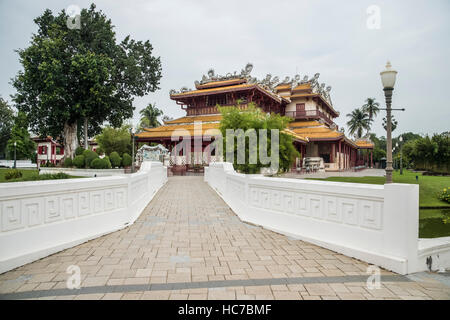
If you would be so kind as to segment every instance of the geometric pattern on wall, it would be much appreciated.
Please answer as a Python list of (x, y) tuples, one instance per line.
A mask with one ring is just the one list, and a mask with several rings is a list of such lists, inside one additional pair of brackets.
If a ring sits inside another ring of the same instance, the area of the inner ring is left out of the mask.
[(125, 208), (127, 205), (127, 187), (116, 187), (112, 189), (83, 191), (50, 196), (25, 198), (18, 200), (10, 200), (0, 201), (0, 230), (4, 232), (26, 228), (30, 228), (37, 227), (41, 225), (75, 218), (93, 214), (105, 213), (113, 210)]
[(362, 228), (363, 227), (371, 229), (381, 229), (382, 223), (381, 218), (382, 220), (382, 206), (380, 202), (360, 200), (359, 203), (359, 210), (361, 218), (360, 224)]
[(62, 213), (60, 209), (59, 208), (59, 200), (57, 196), (48, 196), (50, 197), (45, 197), (44, 214), (46, 223), (49, 223), (61, 220), (62, 218)]
[(21, 208), (22, 214), (25, 218), (28, 217), (27, 227), (31, 227), (39, 225), (43, 223), (44, 209), (43, 202), (43, 198), (29, 198), (21, 200)]
[(85, 216), (90, 214), (91, 212), (89, 192), (82, 192), (78, 193), (78, 215), (81, 216)]
[(339, 205), (342, 217), (343, 220), (345, 224), (352, 225), (358, 225), (359, 223), (358, 219), (357, 206), (358, 205), (356, 200), (352, 199), (344, 198), (346, 199), (339, 199)]
[(2, 218), (2, 231), (8, 231), (13, 230), (20, 229), (25, 227), (25, 216), (22, 212), (20, 206), (20, 200), (12, 200), (10, 201), (3, 201), (1, 210)]
[[(382, 200), (375, 200), (336, 196), (324, 194), (285, 190), (272, 188), (267, 188), (253, 185), (249, 185), (249, 204), (254, 207), (291, 214), (310, 217), (317, 219), (322, 219), (332, 223), (343, 223), (350, 226), (356, 226), (376, 230), (382, 229), (382, 219), (383, 211)], [(236, 186), (230, 186), (230, 193)]]

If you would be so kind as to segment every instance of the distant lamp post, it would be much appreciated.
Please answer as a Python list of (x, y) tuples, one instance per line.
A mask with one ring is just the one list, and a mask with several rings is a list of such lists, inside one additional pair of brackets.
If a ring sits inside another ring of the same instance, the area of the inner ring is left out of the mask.
[(135, 134), (136, 130), (134, 126), (133, 125), (130, 129), (131, 134), (132, 138), (132, 160), (131, 173), (134, 173), (135, 171), (135, 158), (134, 154), (135, 146)]
[(18, 142), (14, 141), (14, 169), (16, 169), (16, 149), (17, 143)]
[(392, 173), (393, 169), (392, 164), (392, 138), (391, 136), (392, 132), (391, 113), (391, 109), (392, 95), (396, 79), (397, 71), (393, 70), (389, 60), (386, 65), (386, 69), (380, 73), (384, 92), (385, 94), (387, 115), (386, 119), (387, 139), (386, 153), (387, 155), (386, 178), (386, 184), (389, 184), (393, 182), (392, 177)]
[(403, 175), (403, 170), (402, 155), (402, 151), (403, 143), (402, 145), (403, 140), (402, 136), (399, 137), (400, 145), (400, 175)]

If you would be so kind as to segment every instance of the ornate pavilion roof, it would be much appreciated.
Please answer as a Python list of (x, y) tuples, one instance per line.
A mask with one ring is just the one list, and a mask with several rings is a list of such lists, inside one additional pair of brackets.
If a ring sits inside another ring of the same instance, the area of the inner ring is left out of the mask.
[[(231, 91), (242, 90), (253, 88), (257, 88), (276, 99), (280, 101), (284, 100), (288, 102), (293, 98), (302, 97), (319, 97), (336, 115), (340, 115), (333, 107), (330, 95), (331, 87), (317, 81), (321, 75), (317, 73), (312, 77), (304, 76), (302, 80), (298, 74), (291, 78), (287, 76), (281, 82), (279, 77), (267, 73), (266, 77), (260, 80), (250, 75), (253, 69), (253, 64), (249, 63), (240, 72), (228, 73), (225, 76), (217, 75), (213, 69), (208, 70), (207, 75), (203, 75), (201, 81), (194, 81), (196, 90), (186, 87), (182, 87), (178, 92), (174, 89), (170, 90), (170, 97), (175, 100), (179, 98), (187, 97)], [(278, 94), (289, 90), (291, 94), (288, 96)]]

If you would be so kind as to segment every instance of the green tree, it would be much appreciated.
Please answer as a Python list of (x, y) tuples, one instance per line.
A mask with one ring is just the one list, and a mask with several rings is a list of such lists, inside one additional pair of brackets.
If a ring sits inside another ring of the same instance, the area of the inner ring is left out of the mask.
[(368, 114), (357, 108), (347, 115), (350, 119), (347, 123), (347, 125), (349, 129), (350, 134), (355, 135), (356, 138), (362, 138), (364, 130), (369, 131), (370, 129), (370, 120)]
[(368, 98), (367, 97), (366, 102), (362, 107), (362, 111), (366, 113), (369, 117), (369, 121), (372, 122), (377, 115), (380, 110), (379, 108), (380, 104), (374, 100), (376, 99), (374, 98)]
[(129, 126), (125, 125), (120, 128), (115, 128), (108, 126), (104, 128), (100, 134), (96, 136), (96, 140), (99, 145), (104, 151), (106, 155), (110, 155), (114, 151), (120, 154), (127, 153), (131, 153), (131, 135), (129, 131)]
[(280, 171), (286, 171), (291, 167), (294, 160), (299, 154), (293, 145), (293, 141), (291, 136), (283, 132), (291, 119), (274, 113), (268, 115), (257, 108), (253, 104), (249, 104), (248, 108), (244, 110), (236, 107), (218, 107), (222, 115), (222, 119), (220, 125), (224, 145), (223, 149), (225, 154), (227, 141), (226, 130), (231, 129), (236, 130), (241, 129), (245, 132), (250, 129), (255, 129), (258, 140), (256, 147), (257, 161), (253, 164), (250, 163), (249, 158), (252, 147), (249, 141), (249, 137), (245, 137), (245, 164), (238, 163), (237, 157), (238, 151), (237, 137), (234, 137), (235, 141), (234, 146), (234, 159), (233, 164), (235, 169), (244, 173), (259, 173), (262, 167), (269, 167), (271, 164), (263, 164), (259, 156), (259, 129), (267, 129), (267, 155), (270, 156), (271, 148), (271, 130), (275, 129), (279, 130), (279, 167)]
[(9, 105), (7, 101), (0, 97), (0, 120), (1, 118), (0, 125), (0, 158), (6, 157), (6, 149), (7, 143), (11, 136), (11, 131), (14, 124), (14, 114), (13, 110)]
[[(396, 129), (398, 125), (398, 121), (395, 119), (393, 115), (391, 117), (391, 132), (392, 132)], [(387, 121), (385, 116), (383, 119), (383, 124), (382, 124), (384, 129), (387, 130)]]
[(140, 110), (141, 117), (140, 122), (140, 131), (144, 128), (152, 128), (160, 126), (161, 124), (158, 119), (158, 117), (163, 115), (163, 111), (157, 108), (156, 107), (156, 103), (151, 104), (150, 102), (144, 109)]
[[(10, 138), (7, 143), (7, 152), (10, 159), (14, 159), (14, 149), (16, 148), (16, 159), (32, 159), (35, 153), (36, 149), (36, 144), (30, 139), (30, 135), (28, 131), (28, 120), (24, 112), (19, 112), (17, 116), (14, 119), (14, 125), (12, 129)], [(14, 147), (15, 141), (16, 143), (16, 147)]]
[(56, 16), (48, 9), (40, 16), (34, 20), (37, 26), (37, 33), (33, 35), (30, 47), (18, 51), (23, 70), (19, 72), (12, 82), (17, 91), (14, 100), (19, 110), (27, 113), (32, 129), (41, 135), (63, 136), (66, 156), (72, 157), (78, 145), (77, 133), (80, 126), (84, 126), (84, 120), (88, 119), (89, 132), (91, 136), (101, 131), (101, 126), (105, 121), (116, 127), (120, 127), (123, 120), (132, 117), (134, 108), (132, 103), (135, 96), (142, 96), (157, 89), (161, 76), (161, 67), (160, 58), (152, 55), (153, 48), (149, 41), (144, 42), (132, 40), (128, 35), (121, 43), (116, 43), (116, 36), (112, 23), (102, 11), (97, 11), (93, 3), (89, 9), (82, 9), (80, 19), (81, 25), (80, 29), (71, 29), (67, 27), (68, 16), (63, 10)]

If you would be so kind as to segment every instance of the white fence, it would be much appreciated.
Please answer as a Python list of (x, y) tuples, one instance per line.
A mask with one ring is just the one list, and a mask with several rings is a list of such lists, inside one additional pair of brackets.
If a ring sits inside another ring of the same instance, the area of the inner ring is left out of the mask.
[(48, 167), (40, 167), (40, 174), (44, 174), (48, 173), (53, 174), (61, 172), (72, 176), (87, 177), (101, 177), (117, 175), (121, 175), (125, 174), (125, 169), (84, 169), (70, 168)]
[[(37, 168), (37, 166), (36, 164), (31, 162), (31, 160), (16, 160), (16, 168)], [(0, 160), (0, 167), (6, 167), (13, 168), (14, 166), (14, 160)]]
[(0, 229), (0, 273), (4, 272), (25, 264), (108, 233), (119, 230), (133, 223), (152, 199), (154, 195), (167, 180), (167, 168), (158, 162), (144, 162), (139, 172), (129, 175), (94, 178), (6, 183), (0, 184), (0, 210), (1, 214)]
[(274, 178), (259, 176), (248, 176), (236, 173), (231, 163), (214, 163), (205, 169), (205, 181), (211, 185), (242, 220), (279, 232), (382, 267), (403, 274), (424, 270), (427, 268), (423, 258), (418, 257), (419, 185), (397, 184), (377, 185), (330, 182), (294, 179)]

